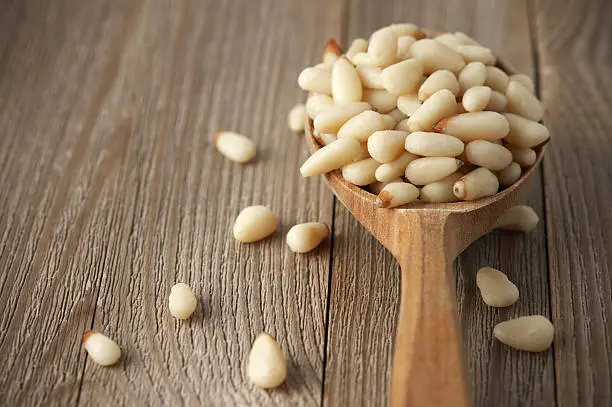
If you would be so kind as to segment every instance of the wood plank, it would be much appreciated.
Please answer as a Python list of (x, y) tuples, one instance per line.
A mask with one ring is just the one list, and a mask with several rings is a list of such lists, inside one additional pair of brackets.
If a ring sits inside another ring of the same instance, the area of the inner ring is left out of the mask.
[(612, 222), (611, 197), (612, 169), (610, 165), (612, 122), (609, 113), (612, 109), (612, 54), (610, 50), (612, 4), (608, 1), (569, 2), (561, 9), (554, 1), (537, 1), (534, 6), (537, 46), (541, 68), (541, 82), (546, 110), (545, 118), (551, 130), (552, 140), (544, 165), (553, 317), (556, 328), (555, 353), (558, 400), (560, 406), (612, 406), (612, 253), (610, 249)]
[[(492, 339), (493, 326), (504, 319), (533, 313), (550, 314), (546, 254), (545, 226), (542, 221), (537, 230), (527, 235), (494, 232), (478, 240), (460, 256), (456, 264), (459, 307), (475, 405), (484, 406), (555, 405), (552, 351), (537, 355), (513, 351)], [(365, 231), (342, 205), (337, 203), (331, 286), (329, 334), (325, 380), (325, 402), (330, 405), (386, 405), (399, 291), (399, 268), (392, 256)], [(533, 72), (526, 2), (480, 1), (429, 2), (391, 1), (382, 2), (354, 1), (349, 6), (348, 31), (345, 38), (366, 37), (376, 28), (396, 21), (410, 21), (432, 29), (463, 31), (492, 48), (506, 61), (527, 73)], [(505, 271), (521, 290), (521, 300), (508, 310), (486, 309), (475, 286), (475, 271), (485, 265), (497, 267)], [(538, 176), (525, 195), (526, 200), (542, 217), (543, 211), (542, 189)]]

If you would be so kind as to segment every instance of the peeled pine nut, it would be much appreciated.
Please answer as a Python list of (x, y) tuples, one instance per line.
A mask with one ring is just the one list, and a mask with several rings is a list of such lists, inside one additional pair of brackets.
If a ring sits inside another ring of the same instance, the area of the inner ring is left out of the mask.
[(406, 168), (405, 175), (409, 182), (415, 185), (426, 185), (440, 180), (455, 172), (458, 168), (462, 166), (463, 162), (455, 158), (443, 157), (427, 157), (425, 158), (420, 158), (410, 162)]
[(401, 155), (404, 151), (404, 145), (407, 134), (406, 132), (394, 130), (375, 131), (368, 139), (368, 150), (372, 158), (373, 158), (380, 163), (388, 163), (393, 161)]
[(426, 74), (430, 74), (438, 70), (448, 70), (455, 74), (461, 71), (465, 65), (465, 61), (459, 53), (438, 41), (431, 39), (422, 39), (417, 41), (412, 45), (410, 50), (412, 57), (420, 59), (422, 63)]
[(318, 138), (317, 139), (320, 143), (321, 145), (325, 146), (333, 142), (337, 139), (336, 135), (324, 133), (320, 133)]
[(407, 116), (411, 116), (414, 112), (420, 108), (422, 104), (417, 95), (415, 94), (410, 94), (408, 95), (403, 95), (398, 97), (397, 102), (397, 106), (399, 110)]
[(522, 167), (529, 167), (534, 164), (537, 158), (537, 155), (535, 151), (529, 148), (522, 148), (510, 145), (506, 146), (511, 152), (513, 156), (514, 161), (518, 163)]
[(508, 280), (507, 276), (502, 272), (493, 268), (487, 267), (479, 269), (476, 275), (476, 282), (483, 300), (488, 306), (495, 307), (506, 307), (515, 303), (519, 297), (519, 291), (515, 284)]
[(418, 96), (419, 100), (423, 101), (427, 99), (436, 92), (442, 89), (447, 89), (453, 93), (456, 97), (460, 91), (460, 87), (456, 77), (453, 73), (447, 70), (440, 70), (433, 73), (423, 82), (418, 91)]
[(493, 66), (486, 66), (486, 74), (485, 85), (489, 87), (493, 90), (503, 93), (505, 92), (509, 83), (509, 77), (504, 71), (497, 67)]
[(446, 89), (444, 89), (435, 93), (426, 100), (409, 118), (408, 124), (411, 131), (430, 131), (437, 122), (444, 118), (455, 114), (457, 107), (456, 99), (452, 92)]
[(375, 65), (381, 67), (385, 67), (394, 63), (397, 52), (397, 37), (392, 28), (390, 27), (385, 27), (376, 31), (371, 35), (368, 46), (368, 54)]
[(418, 155), (432, 157), (454, 157), (460, 155), (464, 150), (464, 144), (462, 141), (455, 137), (444, 134), (431, 132), (413, 132), (406, 137), (405, 144), (405, 149), (409, 152)]
[(333, 106), (333, 99), (329, 96), (325, 94), (315, 93), (311, 93), (308, 98), (306, 104), (306, 110), (310, 118), (314, 120), (320, 112), (324, 110), (329, 107)]
[(385, 90), (371, 89), (363, 89), (363, 100), (367, 102), (373, 108), (377, 111), (381, 113), (387, 113), (393, 110), (397, 107), (397, 101), (398, 97), (395, 95), (393, 95)]
[[(409, 118), (407, 118), (396, 124), (397, 125), (393, 128), (396, 130), (399, 130), (407, 132), (410, 132), (408, 122)], [(399, 103), (399, 98), (398, 101)]]
[(476, 112), (484, 110), (490, 102), (492, 90), (487, 86), (475, 86), (468, 89), (463, 96), (462, 101), (463, 106), (467, 112)]
[(368, 189), (372, 194), (377, 195), (381, 192), (384, 187), (390, 183), (395, 182), (404, 182), (402, 178), (398, 178), (389, 182), (376, 182), (369, 185), (368, 184)]
[(455, 196), (461, 200), (475, 200), (486, 196), (490, 196), (496, 194), (499, 187), (499, 183), (497, 177), (488, 169), (481, 167), (470, 172), (455, 182), (453, 189)]
[(352, 62), (355, 63), (352, 59), (353, 56), (358, 53), (362, 53), (367, 51), (367, 49), (368, 45), (366, 40), (362, 38), (358, 38), (354, 40), (353, 40), (351, 44), (346, 52), (345, 56)]
[(307, 117), (306, 106), (303, 104), (296, 104), (291, 110), (288, 115), (288, 124), (290, 128), (293, 132), (300, 132), (304, 131), (305, 122)]
[(440, 35), (439, 35), (434, 38), (436, 41), (440, 42), (448, 47), (452, 49), (456, 49), (459, 45), (464, 45), (462, 41), (455, 35), (452, 33), (445, 33)]
[(466, 65), (461, 71), (458, 75), (458, 82), (460, 86), (460, 94), (464, 94), (468, 89), (476, 86), (480, 86), (484, 85), (486, 78), (487, 73), (486, 68), (484, 64), (480, 62), (471, 62)]
[(394, 95), (402, 95), (415, 92), (418, 88), (423, 72), (423, 66), (420, 60), (415, 58), (411, 58), (389, 66), (382, 71), (381, 77), (383, 85), (388, 92)]
[(342, 53), (342, 51), (340, 47), (334, 39), (330, 38), (326, 44), (324, 48), (323, 55), (323, 63), (332, 63), (340, 57)]
[(407, 165), (412, 161), (419, 157), (408, 152), (405, 152), (396, 159), (388, 163), (382, 164), (376, 169), (375, 174), (376, 179), (381, 182), (390, 182), (404, 175)]
[(479, 112), (465, 113), (445, 118), (439, 122), (434, 127), (435, 131), (455, 136), (465, 142), (467, 142), (478, 139), (492, 140), (501, 139), (507, 136), (510, 129), (509, 121), (502, 115), (496, 112), (484, 111)]
[(338, 132), (338, 138), (352, 137), (362, 142), (366, 142), (369, 137), (375, 132), (381, 130), (391, 130), (394, 125), (394, 120), (389, 115), (385, 115), (372, 111), (366, 110), (348, 120), (340, 129)]
[(238, 163), (245, 163), (251, 160), (256, 154), (256, 147), (253, 141), (242, 135), (234, 132), (224, 131), (220, 131), (215, 134), (214, 139), (214, 143), (218, 151), (227, 158)]
[(343, 105), (333, 106), (327, 108), (318, 114), (314, 121), (314, 128), (323, 133), (336, 134), (338, 131), (349, 119), (370, 108), (370, 104), (363, 102), (354, 102)]
[(310, 222), (296, 225), (291, 228), (287, 234), (286, 240), (291, 251), (298, 253), (304, 253), (314, 250), (329, 234), (329, 229), (327, 225), (319, 222)]
[(321, 148), (313, 153), (304, 163), (300, 169), (302, 176), (307, 177), (323, 174), (350, 164), (357, 155), (361, 154), (363, 150), (359, 141), (351, 137), (346, 137), (337, 140)]
[(509, 186), (515, 183), (520, 177), (522, 172), (521, 167), (519, 164), (513, 161), (509, 166), (503, 169), (497, 173), (498, 180), (501, 186)]
[(397, 60), (403, 60), (407, 59), (411, 57), (410, 50), (411, 46), (416, 40), (414, 37), (406, 35), (407, 36), (402, 36), (398, 37), (397, 42)]
[(239, 241), (245, 243), (249, 243), (259, 241), (272, 234), (277, 229), (277, 221), (276, 216), (271, 210), (264, 206), (259, 205), (248, 207), (242, 210), (236, 219), (234, 224), (233, 231), (234, 238)]
[(533, 94), (535, 93), (535, 87), (534, 83), (530, 77), (524, 74), (517, 74), (510, 76), (510, 80), (519, 82)]
[(333, 64), (331, 80), (332, 96), (335, 104), (345, 104), (353, 102), (359, 102), (362, 97), (362, 87), (361, 82), (356, 70), (350, 62), (344, 58), (338, 58)]
[(416, 39), (421, 39), (425, 37), (425, 35), (421, 29), (417, 25), (410, 23), (395, 23), (388, 26), (397, 37), (406, 36), (410, 36)]
[(86, 350), (90, 358), (97, 364), (103, 366), (111, 366), (118, 362), (121, 356), (121, 350), (117, 344), (110, 338), (100, 333), (91, 330), (84, 333), (82, 340), (84, 349)]
[(496, 60), (496, 59), (492, 51), (488, 48), (478, 45), (459, 45), (456, 50), (463, 58), (467, 63), (474, 62), (481, 62), (486, 65), (494, 65)]
[(354, 185), (363, 186), (376, 182), (375, 172), (380, 164), (379, 162), (372, 158), (367, 159), (351, 163), (342, 168), (342, 177)]
[(507, 210), (497, 222), (495, 226), (496, 228), (500, 228), (506, 230), (510, 230), (526, 232), (533, 230), (537, 225), (539, 221), (539, 217), (532, 208), (526, 205), (517, 205)]
[(298, 77), (298, 84), (301, 89), (312, 92), (331, 95), (331, 71), (330, 67), (319, 66), (315, 67), (309, 67), (303, 70)]
[(427, 203), (435, 203), (454, 202), (459, 199), (454, 195), (453, 190), (454, 183), (463, 175), (460, 173), (456, 172), (438, 181), (424, 185), (420, 191), (420, 200)]
[(464, 45), (480, 45), (479, 43), (464, 33), (460, 32), (456, 32), (455, 35)]
[(380, 68), (372, 66), (365, 66), (359, 65), (355, 68), (363, 87), (370, 89), (384, 89), (381, 77), (382, 70)]
[(539, 315), (534, 315), (508, 320), (495, 325), (493, 333), (496, 338), (501, 342), (516, 349), (532, 352), (542, 352), (550, 347), (554, 339), (554, 328), (552, 324), (546, 317)]
[(274, 338), (266, 333), (261, 333), (254, 341), (248, 360), (247, 373), (249, 380), (260, 388), (269, 389), (277, 387), (283, 383), (287, 375), (287, 368), (285, 358), (278, 344)]
[(352, 162), (356, 162), (361, 161), (366, 159), (371, 158), (369, 153), (367, 150), (367, 142), (364, 143), (361, 143), (361, 148), (362, 150), (355, 158), (354, 157)]
[(197, 300), (190, 287), (184, 283), (176, 283), (171, 289), (168, 301), (169, 309), (172, 316), (183, 321), (191, 317), (197, 306)]
[(376, 202), (377, 206), (384, 208), (392, 208), (410, 203), (418, 198), (420, 190), (410, 183), (398, 182), (400, 183), (390, 183), (386, 185), (378, 195)]
[(506, 113), (505, 116), (510, 125), (510, 132), (506, 138), (505, 141), (513, 145), (524, 148), (530, 148), (538, 145), (548, 140), (550, 135), (547, 127), (539, 123), (514, 114)]
[(510, 81), (506, 91), (506, 97), (508, 101), (507, 108), (508, 112), (516, 114), (537, 122), (541, 120), (544, 114), (544, 110), (539, 100), (527, 88), (517, 81)]
[(468, 143), (465, 148), (466, 156), (470, 163), (495, 171), (500, 171), (510, 165), (513, 159), (511, 152), (502, 145), (490, 142), (486, 140), (475, 140)]
[(377, 67), (377, 66), (373, 61), (370, 55), (366, 52), (358, 52), (351, 57), (350, 60), (353, 64), (353, 65), (360, 66), (368, 66)]
[(498, 112), (504, 112), (507, 106), (507, 99), (504, 94), (497, 91), (493, 90), (488, 104), (487, 103), (486, 110)]
[(400, 110), (396, 108), (388, 113), (387, 112), (387, 116), (391, 117), (393, 119), (394, 123), (394, 125), (404, 119), (408, 117)]

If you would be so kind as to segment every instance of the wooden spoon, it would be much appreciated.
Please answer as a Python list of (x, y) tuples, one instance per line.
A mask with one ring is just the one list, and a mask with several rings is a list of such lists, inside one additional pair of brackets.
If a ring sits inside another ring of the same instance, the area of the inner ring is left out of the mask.
[[(397, 324), (389, 405), (394, 407), (415, 406), (443, 406), (466, 407), (471, 405), (471, 401), (456, 304), (455, 278), (452, 267), (454, 260), (469, 244), (492, 229), (499, 218), (508, 208), (516, 204), (521, 189), (533, 174), (542, 157), (545, 147), (541, 146), (537, 152), (537, 160), (521, 177), (516, 183), (493, 196), (473, 201), (441, 204), (411, 204), (405, 208), (385, 209), (376, 206), (376, 196), (346, 181), (338, 170), (325, 174), (326, 181), (336, 196), (374, 237), (391, 252), (401, 266), (401, 299)], [(312, 134), (312, 123), (308, 120), (305, 131), (309, 149), (313, 152), (321, 148)], [(508, 74), (513, 72), (508, 67), (498, 63)]]

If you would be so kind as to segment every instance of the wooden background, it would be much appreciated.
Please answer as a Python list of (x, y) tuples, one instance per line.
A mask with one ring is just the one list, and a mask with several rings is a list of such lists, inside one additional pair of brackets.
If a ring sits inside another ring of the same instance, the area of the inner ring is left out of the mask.
[[(612, 163), (612, 2), (606, 1), (442, 0), (307, 0), (199, 0), (0, 0), (0, 405), (289, 405), (372, 406), (386, 403), (399, 285), (398, 265), (334, 198), (320, 178), (302, 180), (297, 170), (307, 154), (304, 141), (286, 129), (286, 115), (292, 104), (304, 97), (295, 84), (298, 72), (319, 59), (322, 45), (331, 36), (343, 43), (393, 21), (411, 21), (437, 30), (462, 30), (497, 51), (506, 61), (535, 78), (553, 138), (542, 168), (524, 199), (542, 216), (538, 229), (528, 235), (496, 231), (474, 243), (457, 261), (457, 293), (476, 406), (612, 406)], [(555, 347), (539, 355), (517, 352), (491, 339), (492, 326), (503, 319), (535, 312), (550, 316), (556, 327)], [(289, 360), (289, 377), (280, 389), (267, 392), (252, 387), (245, 376), (245, 362), (253, 339), (262, 329), (277, 337)], [(253, 245), (238, 244), (231, 236), (232, 222), (243, 206), (267, 204), (280, 216), (280, 230), (271, 238)], [(518, 286), (522, 297), (514, 307), (498, 310), (485, 308), (475, 288), (475, 271), (485, 264), (503, 269)], [(220, 128), (240, 131), (257, 141), (260, 155), (245, 167), (223, 159), (209, 142), (209, 135)], [(333, 237), (312, 254), (296, 255), (287, 250), (283, 235), (294, 223), (318, 220), (333, 226)], [(81, 334), (92, 327), (109, 335), (121, 345), (124, 357), (114, 368), (100, 368), (87, 359), (80, 342)], [(201, 299), (191, 321), (179, 324), (167, 312), (167, 294), (176, 281), (189, 282)]]

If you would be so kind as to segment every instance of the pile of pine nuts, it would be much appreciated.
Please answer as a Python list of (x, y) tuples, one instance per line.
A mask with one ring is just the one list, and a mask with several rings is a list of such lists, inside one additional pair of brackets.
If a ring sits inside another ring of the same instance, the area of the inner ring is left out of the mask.
[(428, 36), (417, 25), (406, 23), (384, 27), (373, 33), (369, 39), (355, 38), (344, 55), (333, 39), (325, 47), (322, 63), (303, 70), (298, 78), (299, 86), (310, 93), (305, 107), (297, 106), (289, 116), (291, 128), (299, 132), (298, 118), (306, 114), (313, 122), (313, 135), (321, 146), (301, 167), (301, 174), (306, 177), (322, 174), (339, 169), (346, 180), (379, 195), (377, 205), (389, 208), (404, 205), (416, 200), (433, 203), (473, 200), (496, 194), (501, 188), (510, 186), (520, 178), (524, 168), (534, 165), (537, 155), (535, 149), (549, 139), (548, 129), (540, 123), (544, 113), (542, 105), (534, 94), (534, 85), (530, 78), (522, 74), (510, 76), (497, 66), (493, 52), (462, 33), (450, 33)]

